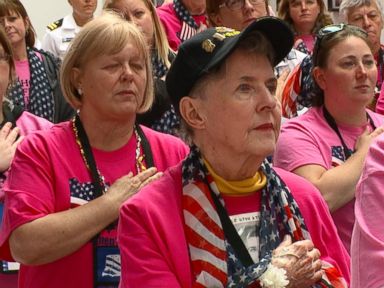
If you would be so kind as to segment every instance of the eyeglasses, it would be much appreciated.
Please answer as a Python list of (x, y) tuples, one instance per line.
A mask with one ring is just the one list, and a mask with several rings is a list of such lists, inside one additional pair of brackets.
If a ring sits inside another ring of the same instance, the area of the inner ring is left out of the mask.
[(8, 54), (0, 54), (0, 63), (8, 63), (10, 59), (10, 55)]
[(356, 26), (342, 23), (338, 24), (327, 25), (319, 30), (316, 36), (316, 40), (315, 45), (313, 50), (312, 59), (313, 66), (317, 66), (318, 64), (318, 54), (322, 43), (325, 38), (330, 39), (332, 35), (336, 34), (336, 33), (346, 29), (350, 30), (352, 32), (358, 33), (364, 36), (364, 37), (368, 37), (368, 35), (366, 31)]
[(225, 2), (219, 5), (219, 9), (225, 7), (226, 7), (230, 10), (234, 11), (242, 9), (245, 5), (245, 1), (249, 1), (250, 4), (255, 6), (258, 5), (264, 4), (265, 6), (265, 1), (263, 0), (226, 0)]

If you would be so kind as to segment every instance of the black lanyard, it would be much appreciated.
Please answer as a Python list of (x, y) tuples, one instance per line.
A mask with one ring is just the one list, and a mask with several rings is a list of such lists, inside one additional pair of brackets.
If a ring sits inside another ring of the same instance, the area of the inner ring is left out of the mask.
[[(335, 120), (326, 108), (324, 104), (323, 107), (323, 112), (325, 119), (330, 127), (332, 128), (339, 138), (343, 148), (343, 151), (344, 155), (346, 161), (352, 154), (346, 144), (339, 130)], [(372, 119), (368, 113), (366, 113), (366, 115), (370, 124), (374, 131), (376, 128), (376, 127)]]
[[(237, 231), (229, 217), (227, 212), (221, 203), (217, 195), (210, 189), (211, 195), (217, 210), (222, 226), (225, 237), (231, 245), (242, 264), (246, 267), (253, 265), (254, 263), (247, 249)], [(207, 187), (210, 187), (207, 181), (206, 182)]]

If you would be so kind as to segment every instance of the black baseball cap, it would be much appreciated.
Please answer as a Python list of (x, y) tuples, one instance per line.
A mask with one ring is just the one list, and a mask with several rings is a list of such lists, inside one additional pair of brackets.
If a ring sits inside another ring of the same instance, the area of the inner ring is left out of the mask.
[(293, 33), (290, 27), (283, 21), (275, 17), (268, 16), (259, 18), (253, 22), (241, 32), (225, 27), (218, 27), (210, 28), (197, 34), (180, 45), (177, 55), (172, 64), (166, 76), (166, 87), (176, 111), (179, 113), (179, 102), (182, 97), (187, 96), (198, 79), (203, 75), (219, 64), (231, 54), (239, 42), (252, 32), (257, 31), (261, 32), (271, 44), (274, 50), (274, 66), (283, 60), (293, 47), (294, 39)]

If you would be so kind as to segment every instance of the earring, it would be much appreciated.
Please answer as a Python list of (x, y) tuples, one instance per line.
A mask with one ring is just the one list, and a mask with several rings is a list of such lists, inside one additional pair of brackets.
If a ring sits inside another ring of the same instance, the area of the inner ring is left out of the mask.
[(83, 94), (83, 92), (80, 86), (78, 89), (77, 87), (77, 91), (80, 96), (84, 95)]

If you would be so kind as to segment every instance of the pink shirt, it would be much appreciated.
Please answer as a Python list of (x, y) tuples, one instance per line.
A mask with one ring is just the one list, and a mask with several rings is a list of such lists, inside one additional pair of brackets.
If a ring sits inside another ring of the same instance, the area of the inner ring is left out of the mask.
[[(15, 61), (15, 68), (18, 80), (19, 81), (23, 91), (24, 101), (26, 107), (29, 101), (30, 91), (30, 80), (31, 76), (29, 64), (29, 59), (25, 59), (27, 60)], [(35, 52), (38, 57), (42, 60), (42, 57), (40, 53), (36, 52)]]
[[(188, 247), (184, 232), (184, 220), (182, 212), (182, 187), (181, 164), (167, 170), (164, 176), (158, 181), (152, 183), (131, 198), (121, 207), (118, 237), (122, 260), (122, 274), (120, 288), (135, 287), (157, 287), (192, 288), (192, 278)], [(298, 204), (315, 246), (320, 250), (323, 259), (339, 268), (345, 279), (349, 284), (349, 257), (339, 238), (325, 203), (320, 194), (309, 182), (302, 178), (289, 172), (277, 168), (276, 171), (290, 189)], [(245, 199), (239, 200), (234, 203), (229, 203), (226, 196), (226, 204), (231, 213), (254, 210), (257, 204), (254, 199), (244, 206)], [(251, 195), (247, 200), (253, 199)]]
[[(71, 209), (71, 194), (89, 191), (91, 179), (83, 160), (72, 130), (70, 121), (55, 125), (52, 129), (34, 134), (23, 141), (17, 150), (5, 189), (5, 210), (2, 230), (0, 236), (0, 256), (10, 258), (8, 239), (12, 231), (21, 225), (50, 214)], [(93, 261), (92, 244), (89, 242), (72, 254), (46, 265), (30, 266), (21, 265), (19, 283), (19, 287), (38, 288), (57, 288), (72, 287), (93, 288)], [(99, 170), (104, 177), (107, 184), (111, 184), (117, 179), (131, 171), (136, 173), (135, 160), (136, 138), (134, 134), (126, 145), (116, 151), (108, 152), (93, 149), (94, 156)], [(187, 154), (188, 148), (180, 139), (142, 127), (151, 147), (154, 163), (159, 171), (163, 171), (169, 166), (175, 165)]]
[(375, 288), (379, 288), (384, 287), (384, 276), (383, 272), (384, 262), (384, 229), (383, 225), (384, 213), (384, 192), (383, 188), (384, 180), (384, 134), (381, 134), (371, 146), (367, 156), (363, 172), (357, 187), (355, 209), (356, 220), (352, 237), (351, 251), (352, 263), (351, 269), (352, 277), (352, 288), (360, 288), (364, 287)]
[[(157, 8), (157, 13), (162, 24), (165, 30), (170, 47), (175, 51), (177, 51), (180, 44), (191, 37), (196, 34), (196, 31), (192, 31), (190, 26), (187, 25), (178, 18), (173, 8), (173, 3), (168, 3)], [(191, 15), (199, 27), (198, 32), (205, 30), (207, 26), (206, 19), (206, 15)]]
[[(303, 115), (289, 120), (282, 126), (281, 133), (278, 140), (276, 149), (273, 157), (275, 166), (290, 171), (305, 165), (318, 165), (323, 167), (328, 170), (344, 163), (341, 142), (337, 135), (327, 123), (323, 116), (322, 107), (316, 107), (311, 109)], [(350, 244), (353, 225), (355, 220), (354, 213), (354, 199), (331, 214), (333, 218), (339, 233), (341, 239), (348, 252), (350, 251)], [(354, 149), (357, 138), (361, 135), (369, 123), (360, 127), (337, 126), (346, 144), (350, 149)], [(367, 110), (377, 128), (384, 123), (384, 117), (371, 111)]]

